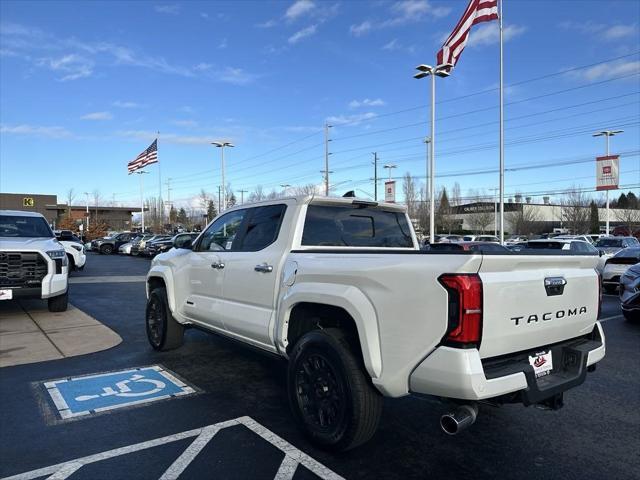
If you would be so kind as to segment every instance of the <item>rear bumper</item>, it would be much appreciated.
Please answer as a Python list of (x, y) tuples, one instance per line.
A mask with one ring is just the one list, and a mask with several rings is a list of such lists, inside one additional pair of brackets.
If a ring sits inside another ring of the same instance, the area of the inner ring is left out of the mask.
[(537, 403), (576, 386), (584, 382), (588, 367), (600, 361), (605, 356), (605, 345), (604, 336), (600, 323), (597, 321), (591, 339), (579, 338), (546, 347), (541, 347), (537, 350), (552, 348), (555, 367), (552, 374), (536, 379), (532, 368), (528, 362), (528, 352), (495, 359), (482, 360), (477, 349), (460, 349), (448, 347), (439, 347), (420, 364), (410, 375), (410, 390), (415, 393), (465, 400), (483, 400), (515, 394), (526, 405)]

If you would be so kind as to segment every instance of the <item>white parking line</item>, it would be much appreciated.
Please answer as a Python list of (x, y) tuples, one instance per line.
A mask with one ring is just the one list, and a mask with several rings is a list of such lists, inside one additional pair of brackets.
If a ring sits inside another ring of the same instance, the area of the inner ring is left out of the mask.
[(615, 319), (621, 319), (624, 317), (621, 315), (615, 315), (613, 316), (607, 317), (599, 320), (601, 323), (604, 322)]
[(235, 419), (131, 445), (122, 447), (42, 468), (4, 478), (0, 480), (31, 480), (48, 475), (50, 479), (62, 480), (66, 479), (85, 465), (143, 450), (189, 438), (196, 437), (195, 439), (161, 476), (161, 480), (173, 480), (178, 478), (208, 443), (222, 429), (238, 425), (243, 425), (283, 452), (285, 455), (274, 478), (278, 480), (293, 479), (297, 466), (301, 464), (322, 479), (331, 480), (343, 480), (345, 479), (318, 462), (248, 416), (244, 416)]
[(104, 283), (124, 283), (145, 282), (147, 277), (143, 275), (137, 276), (112, 276), (106, 275), (104, 276), (84, 276), (70, 277), (68, 280), (69, 284), (81, 284)]

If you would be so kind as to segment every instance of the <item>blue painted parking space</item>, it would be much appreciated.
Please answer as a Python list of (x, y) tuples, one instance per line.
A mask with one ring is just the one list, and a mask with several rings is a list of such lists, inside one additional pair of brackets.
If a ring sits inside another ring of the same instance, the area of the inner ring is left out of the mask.
[(159, 365), (137, 368), (105, 373), (61, 379), (43, 383), (57, 409), (59, 414), (62, 419), (92, 414), (109, 410), (196, 393), (196, 390), (179, 379), (172, 373)]

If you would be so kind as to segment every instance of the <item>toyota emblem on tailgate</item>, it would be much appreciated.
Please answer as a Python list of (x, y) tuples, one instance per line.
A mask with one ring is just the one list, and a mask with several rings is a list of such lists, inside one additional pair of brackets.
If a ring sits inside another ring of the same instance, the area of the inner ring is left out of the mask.
[(544, 285), (548, 296), (555, 296), (563, 294), (564, 288), (567, 282), (564, 277), (546, 277), (544, 280)]

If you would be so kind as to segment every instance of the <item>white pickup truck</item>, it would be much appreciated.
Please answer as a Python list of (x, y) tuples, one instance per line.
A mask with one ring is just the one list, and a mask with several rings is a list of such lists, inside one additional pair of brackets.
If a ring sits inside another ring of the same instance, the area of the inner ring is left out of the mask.
[(315, 443), (330, 449), (345, 450), (367, 441), (376, 430), (384, 396), (397, 397), (412, 394), (432, 395), (449, 401), (453, 408), (441, 418), (441, 428), (451, 435), (474, 423), (479, 404), (519, 403), (557, 409), (563, 405), (563, 392), (582, 383), (605, 353), (605, 340), (598, 318), (600, 299), (596, 255), (540, 255), (421, 251), (408, 217), (401, 206), (348, 198), (296, 197), (234, 207), (218, 217), (191, 243), (155, 257), (147, 277), (146, 329), (152, 347), (161, 350), (179, 347), (186, 326), (218, 333), (288, 359), (288, 393), (295, 420)]

